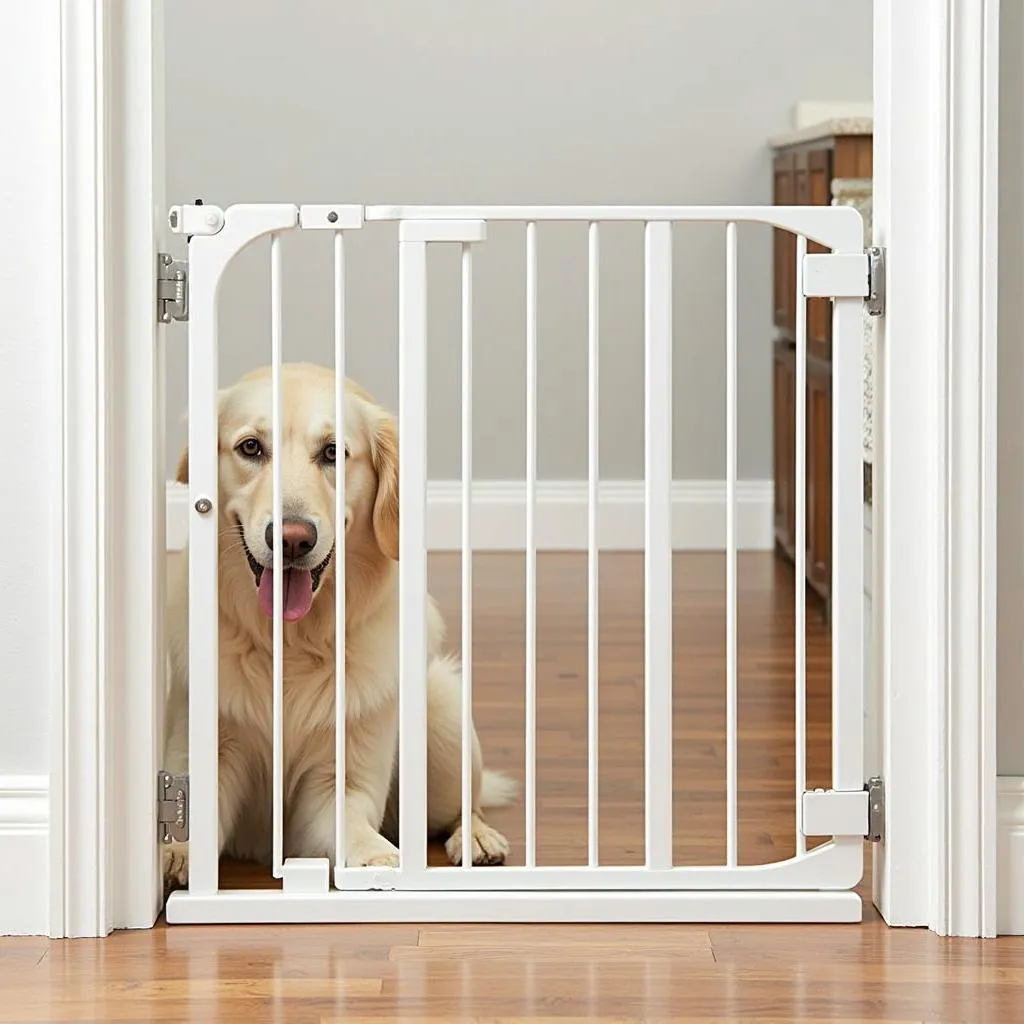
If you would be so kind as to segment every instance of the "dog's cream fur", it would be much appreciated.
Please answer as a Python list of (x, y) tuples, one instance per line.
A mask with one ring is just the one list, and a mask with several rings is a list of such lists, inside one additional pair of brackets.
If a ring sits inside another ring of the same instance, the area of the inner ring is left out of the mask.
[[(269, 369), (255, 371), (221, 393), (219, 423), (219, 781), (220, 849), (243, 859), (271, 860), (272, 670), (272, 622), (258, 605), (255, 578), (246, 551), (261, 565), (272, 565), (272, 554), (263, 537), (272, 515), (272, 458), (282, 457), (284, 513), (315, 523), (318, 538), (307, 564), (318, 565), (331, 554), (335, 541), (335, 469), (320, 457), (334, 437), (334, 371), (306, 364), (286, 364), (282, 369), (283, 397), (282, 453), (271, 453), (271, 390)], [(346, 380), (346, 655), (346, 863), (350, 866), (398, 864), (396, 803), (398, 599), (398, 443), (395, 422), (360, 386)], [(284, 624), (284, 856), (334, 858), (335, 559), (331, 558), (305, 617)], [(445, 848), (453, 864), (461, 863), (461, 687), (459, 662), (441, 653), (445, 625), (432, 599), (429, 606), (427, 817), (429, 832), (449, 837)], [(187, 772), (188, 600), (186, 555), (169, 582), (169, 645), (171, 662), (166, 763), (171, 772)], [(508, 803), (516, 789), (509, 779), (483, 769), (479, 741), (473, 731), (473, 863), (502, 863), (509, 849), (505, 838), (483, 820), (481, 808)], [(173, 845), (165, 850), (164, 874), (168, 887), (187, 882), (187, 844)], [(239, 446), (255, 438), (265, 457), (248, 459)], [(177, 480), (188, 482), (188, 450), (179, 463)], [(337, 458), (343, 458), (342, 438), (337, 439)]]

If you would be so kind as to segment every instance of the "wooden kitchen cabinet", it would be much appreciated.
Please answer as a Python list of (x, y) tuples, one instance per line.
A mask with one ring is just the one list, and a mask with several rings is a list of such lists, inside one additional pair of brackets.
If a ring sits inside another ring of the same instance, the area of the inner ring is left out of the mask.
[[(796, 235), (776, 227), (773, 231), (774, 247), (774, 324), (792, 335), (795, 326), (795, 269)], [(782, 153), (775, 157), (774, 167), (773, 205), (795, 205), (795, 161), (793, 153)]]
[[(806, 428), (806, 576), (809, 587), (821, 597), (827, 613), (831, 590), (832, 470), (831, 442), (832, 392), (832, 304), (830, 299), (812, 299), (807, 303)], [(796, 368), (795, 337), (796, 305), (796, 235), (773, 229), (773, 462), (775, 490), (775, 542), (778, 555), (791, 561), (795, 558)], [(773, 141), (773, 203), (777, 205), (829, 205), (832, 200), (832, 183), (836, 178), (871, 179), (872, 143), (870, 119), (850, 119), (832, 122)], [(809, 242), (807, 252), (824, 252), (825, 248)]]
[(819, 366), (810, 366), (807, 378), (807, 429), (806, 433), (807, 447), (806, 497), (807, 523), (806, 533), (807, 547), (806, 567), (809, 580), (813, 587), (827, 597), (830, 590), (831, 564), (831, 524), (832, 477), (831, 470), (832, 411), (831, 375), (828, 370)]
[(792, 347), (777, 348), (773, 362), (775, 423), (774, 440), (774, 471), (775, 533), (777, 542), (787, 546), (786, 552), (791, 558), (793, 553), (792, 540), (795, 534), (795, 368), (795, 353)]

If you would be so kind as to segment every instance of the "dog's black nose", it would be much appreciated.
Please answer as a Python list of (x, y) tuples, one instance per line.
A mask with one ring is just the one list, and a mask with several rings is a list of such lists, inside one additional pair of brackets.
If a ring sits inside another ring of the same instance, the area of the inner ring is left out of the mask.
[[(299, 559), (309, 554), (316, 547), (318, 536), (315, 524), (303, 519), (284, 519), (282, 523), (283, 555), (288, 559)], [(266, 525), (265, 540), (268, 548), (273, 551), (273, 520)]]

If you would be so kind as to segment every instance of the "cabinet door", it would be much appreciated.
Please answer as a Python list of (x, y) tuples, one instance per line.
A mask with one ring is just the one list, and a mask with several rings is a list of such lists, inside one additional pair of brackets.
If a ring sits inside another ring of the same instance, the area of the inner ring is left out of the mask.
[[(774, 277), (774, 323), (778, 328), (792, 332), (795, 324), (795, 263), (796, 241), (794, 234), (780, 229), (773, 229)], [(780, 154), (774, 159), (773, 182), (773, 205), (795, 205), (794, 158), (793, 154)]]
[[(827, 361), (831, 360), (832, 301), (827, 298), (812, 298), (807, 303), (807, 336), (809, 356)], [(831, 203), (831, 152), (827, 150), (815, 150), (806, 154), (806, 200), (807, 205), (826, 206)], [(808, 242), (808, 253), (822, 253), (828, 251), (825, 247), (813, 242)]]
[(774, 421), (773, 438), (775, 535), (777, 544), (792, 556), (795, 527), (794, 455), (795, 451), (795, 361), (792, 348), (784, 343), (777, 343), (774, 352)]
[(831, 374), (828, 367), (815, 366), (809, 361), (807, 376), (807, 486), (806, 505), (808, 518), (807, 527), (807, 575), (825, 594), (829, 592), (831, 572), (831, 504), (832, 463), (831, 436), (832, 417), (831, 398)]

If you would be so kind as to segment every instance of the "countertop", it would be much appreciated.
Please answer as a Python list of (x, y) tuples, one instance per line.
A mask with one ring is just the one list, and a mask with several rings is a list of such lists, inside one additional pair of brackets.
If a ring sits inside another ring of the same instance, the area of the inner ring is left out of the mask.
[(772, 150), (808, 142), (839, 136), (870, 135), (873, 131), (873, 117), (836, 117), (773, 136), (767, 141)]

